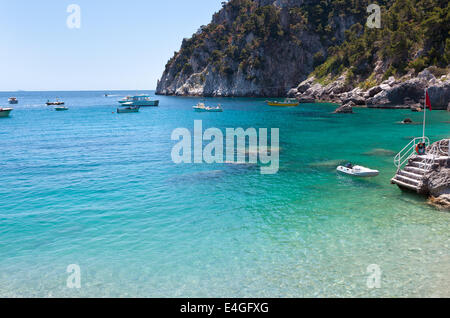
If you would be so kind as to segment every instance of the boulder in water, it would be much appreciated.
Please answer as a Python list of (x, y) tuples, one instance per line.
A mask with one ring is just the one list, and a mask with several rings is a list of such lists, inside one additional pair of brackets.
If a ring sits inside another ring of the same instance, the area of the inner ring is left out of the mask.
[(410, 124), (414, 122), (409, 118), (407, 118), (403, 120), (402, 123), (405, 124)]
[(334, 113), (353, 113), (353, 108), (355, 105), (355, 103), (350, 101), (350, 102), (346, 104), (341, 106), (334, 111)]

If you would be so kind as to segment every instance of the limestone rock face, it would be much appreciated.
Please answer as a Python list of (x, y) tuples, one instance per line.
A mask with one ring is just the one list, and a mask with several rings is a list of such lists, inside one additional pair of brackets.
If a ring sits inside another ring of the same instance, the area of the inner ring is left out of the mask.
[[(431, 195), (430, 199), (430, 203), (441, 208), (446, 209), (450, 209), (450, 159), (448, 159), (446, 163), (440, 166), (436, 169), (430, 172), (426, 177), (427, 187)], [(441, 143), (441, 155), (449, 154), (448, 153), (449, 142), (445, 141)]]
[[(309, 21), (299, 13), (299, 7), (308, 8), (316, 3), (312, 0), (254, 0), (250, 1), (234, 1), (224, 2), (223, 8), (213, 16), (212, 22), (208, 26), (204, 26), (189, 39), (184, 40), (180, 49), (168, 62), (160, 80), (158, 81), (156, 93), (161, 95), (248, 96), (275, 97), (288, 95), (295, 97), (298, 91), (288, 91), (307, 78), (314, 68), (316, 63), (327, 58), (328, 47), (344, 42), (345, 31), (362, 18), (351, 13), (341, 17), (338, 10), (331, 16), (329, 22), (333, 30), (328, 39), (316, 31), (317, 26), (313, 21)], [(262, 21), (261, 26), (258, 21)]]
[(444, 167), (436, 171), (431, 172), (429, 176), (428, 177), (428, 188), (430, 192), (433, 196), (438, 196), (444, 194), (450, 194), (450, 168), (448, 167)]

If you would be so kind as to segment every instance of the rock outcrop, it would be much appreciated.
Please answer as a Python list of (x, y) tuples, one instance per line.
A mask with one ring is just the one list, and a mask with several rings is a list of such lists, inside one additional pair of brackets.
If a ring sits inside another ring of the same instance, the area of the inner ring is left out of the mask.
[(334, 112), (335, 113), (353, 113), (353, 108), (355, 105), (355, 103), (351, 101), (350, 102), (337, 108)]
[(433, 109), (437, 110), (441, 109), (444, 110), (448, 108), (450, 97), (450, 73), (438, 79), (426, 69), (416, 77), (408, 79), (398, 79), (391, 77), (380, 84), (365, 90), (345, 84), (345, 74), (325, 86), (316, 82), (315, 78), (311, 77), (304, 81), (295, 89), (290, 89), (290, 95), (301, 99), (306, 97), (326, 101), (346, 104), (352, 101), (356, 105), (366, 105), (373, 108), (403, 108), (418, 111), (423, 107), (425, 89), (428, 89), (431, 102)]
[[(447, 162), (442, 163), (442, 164), (434, 169), (428, 174), (426, 176), (426, 183), (428, 190), (430, 194), (430, 198), (429, 202), (434, 205), (438, 207), (443, 209), (450, 210), (450, 159), (447, 159)], [(442, 155), (447, 154), (448, 156), (449, 139), (441, 143)]]

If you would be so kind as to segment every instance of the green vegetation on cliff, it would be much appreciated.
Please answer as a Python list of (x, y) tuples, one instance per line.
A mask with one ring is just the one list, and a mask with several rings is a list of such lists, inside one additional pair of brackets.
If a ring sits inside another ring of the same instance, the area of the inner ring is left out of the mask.
[(450, 20), (450, 9), (448, 0), (399, 0), (395, 1), (387, 1), (382, 8), (381, 20), (382, 24), (380, 29), (371, 29), (356, 22), (346, 33), (346, 41), (338, 46), (332, 46), (328, 48), (329, 59), (315, 69), (314, 74), (319, 78), (323, 78), (331, 74), (335, 76), (342, 74), (346, 70), (348, 82), (363, 82), (368, 86), (374, 83), (372, 79), (374, 70), (374, 63), (378, 61), (384, 62), (384, 80), (393, 75), (401, 76), (409, 71), (417, 73), (430, 66), (435, 66), (435, 70), (438, 75), (442, 68), (446, 68), (450, 62), (450, 40), (449, 36)]

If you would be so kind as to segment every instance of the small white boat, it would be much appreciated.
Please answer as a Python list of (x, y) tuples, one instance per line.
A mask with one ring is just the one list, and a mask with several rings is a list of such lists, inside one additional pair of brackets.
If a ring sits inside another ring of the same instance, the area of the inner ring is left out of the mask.
[(9, 117), (10, 113), (13, 109), (14, 108), (0, 108), (0, 118)]
[(18, 99), (15, 97), (11, 97), (8, 99), (8, 103), (11, 104), (18, 104)]
[(359, 177), (374, 177), (379, 175), (379, 171), (377, 170), (370, 169), (362, 166), (356, 165), (354, 166), (350, 164), (349, 164), (345, 166), (339, 166), (337, 167), (337, 171), (338, 171), (345, 174), (354, 176)]
[(213, 107), (205, 106), (205, 104), (203, 103), (198, 103), (197, 105), (193, 107), (194, 111), (199, 112), (223, 112), (223, 110), (219, 104), (217, 107)]
[(55, 111), (64, 111), (68, 110), (68, 108), (64, 106), (57, 106), (56, 108), (55, 106)]
[(117, 113), (135, 113), (139, 112), (140, 108), (140, 106), (125, 106), (127, 107), (123, 107), (117, 108)]

